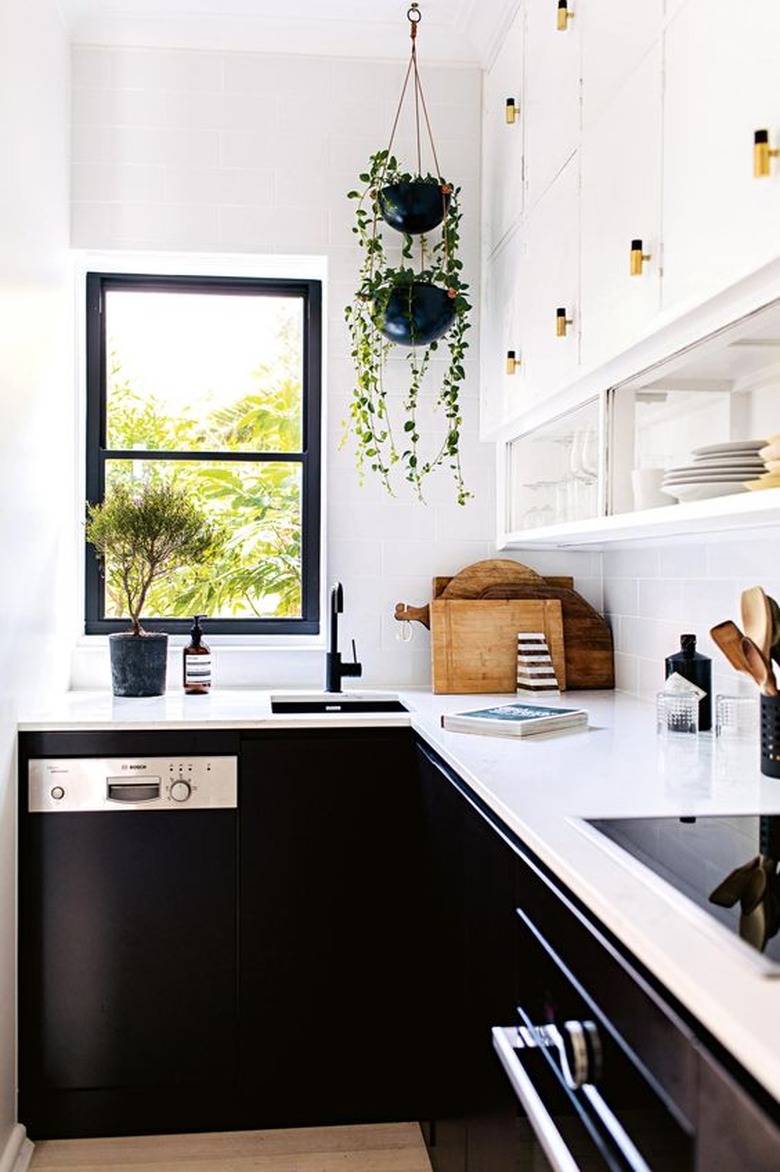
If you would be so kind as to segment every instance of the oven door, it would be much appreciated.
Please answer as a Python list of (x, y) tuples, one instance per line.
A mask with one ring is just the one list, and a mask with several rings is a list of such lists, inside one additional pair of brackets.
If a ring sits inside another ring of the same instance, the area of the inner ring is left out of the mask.
[[(693, 1142), (690, 1128), (676, 1110), (646, 1064), (619, 1033), (600, 1005), (598, 992), (592, 998), (525, 912), (519, 909), (523, 970), (521, 983), (523, 1003), (518, 1006), (518, 1023), (492, 1029), (493, 1045), (518, 1102), (532, 1130), (533, 1167), (547, 1167), (559, 1172), (644, 1172), (649, 1169), (690, 1170), (693, 1166)], [(589, 966), (589, 988), (599, 991), (599, 972)]]

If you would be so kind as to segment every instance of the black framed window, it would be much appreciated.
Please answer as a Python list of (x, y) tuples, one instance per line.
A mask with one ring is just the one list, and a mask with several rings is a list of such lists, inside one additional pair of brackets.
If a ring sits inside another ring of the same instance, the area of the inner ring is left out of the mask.
[[(321, 369), (321, 283), (315, 280), (87, 273), (87, 392), (86, 499), (98, 503), (113, 483), (159, 478), (173, 481), (219, 520), (229, 537), (215, 567), (188, 567), (157, 586), (142, 617), (144, 629), (187, 632), (194, 613), (208, 614), (207, 631), (218, 634), (310, 634), (319, 632)], [(129, 621), (107, 589), (93, 549), (86, 547), (86, 632), (92, 634), (126, 630)]]

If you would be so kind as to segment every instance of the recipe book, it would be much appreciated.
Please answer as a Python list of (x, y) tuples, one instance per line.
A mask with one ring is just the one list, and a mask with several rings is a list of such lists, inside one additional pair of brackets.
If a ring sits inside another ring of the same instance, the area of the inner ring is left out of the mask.
[(551, 731), (587, 726), (589, 716), (585, 710), (577, 708), (565, 708), (522, 703), (512, 703), (460, 713), (443, 714), (441, 718), (442, 727), (451, 731), (455, 731), (510, 736), (528, 736)]

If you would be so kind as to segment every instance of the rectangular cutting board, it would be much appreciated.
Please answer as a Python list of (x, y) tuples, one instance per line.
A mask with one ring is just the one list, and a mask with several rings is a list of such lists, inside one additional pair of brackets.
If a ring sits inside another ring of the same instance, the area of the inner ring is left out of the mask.
[(430, 604), (431, 648), (433, 692), (439, 694), (516, 693), (517, 667), (517, 635), (521, 632), (545, 632), (560, 689), (566, 688), (562, 611), (560, 600), (532, 600), (434, 599)]

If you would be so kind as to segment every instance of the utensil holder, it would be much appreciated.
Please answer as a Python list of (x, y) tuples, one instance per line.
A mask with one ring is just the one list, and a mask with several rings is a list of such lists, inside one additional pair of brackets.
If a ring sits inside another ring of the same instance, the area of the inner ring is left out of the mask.
[(762, 773), (767, 776), (780, 778), (780, 696), (772, 696), (760, 695), (760, 768)]

